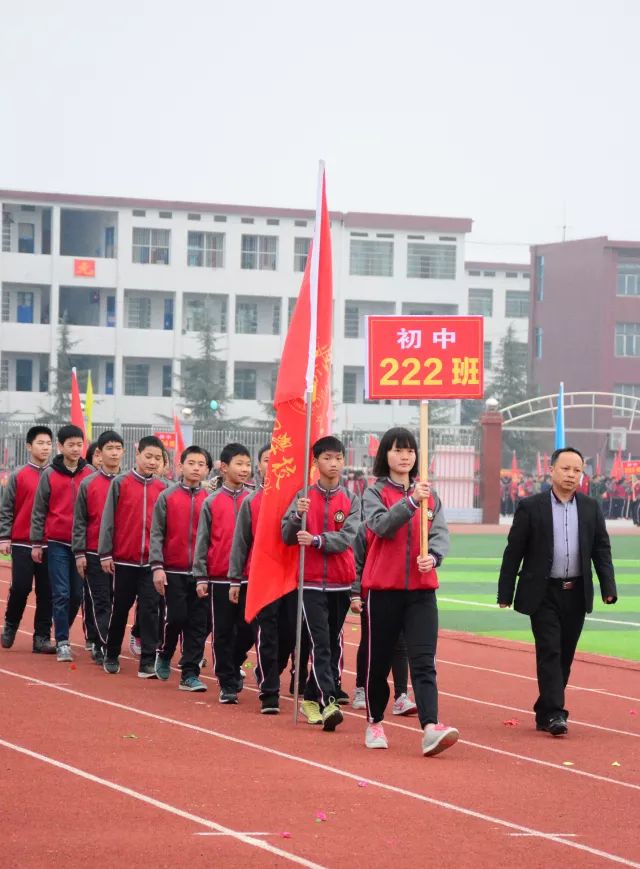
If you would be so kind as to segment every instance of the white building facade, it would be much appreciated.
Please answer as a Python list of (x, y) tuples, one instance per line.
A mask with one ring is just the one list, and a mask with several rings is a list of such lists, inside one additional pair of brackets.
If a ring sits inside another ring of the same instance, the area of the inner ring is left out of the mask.
[[(109, 423), (158, 423), (185, 407), (179, 395), (181, 360), (199, 355), (198, 334), (205, 317), (214, 323), (221, 381), (230, 400), (225, 405), (225, 418), (265, 421), (264, 402), (271, 401), (289, 320), (298, 292), (315, 219), (312, 211), (213, 204), (141, 200), (0, 190), (2, 217), (0, 352), (0, 413), (16, 419), (31, 417), (51, 408), (61, 320), (67, 321), (73, 361), (81, 372), (91, 371), (95, 397), (94, 420)], [(460, 218), (331, 212), (334, 275), (334, 323), (333, 384), (336, 430), (378, 431), (392, 424), (412, 424), (417, 410), (406, 402), (366, 402), (364, 395), (364, 318), (369, 314), (474, 314), (491, 289), (493, 305), (486, 317), (486, 338), (494, 350), (509, 321), (508, 292), (529, 293), (523, 265), (503, 268), (504, 275), (486, 276), (493, 269), (465, 262), (465, 238), (472, 220)], [(526, 343), (527, 320), (519, 314), (514, 320)], [(507, 276), (517, 270), (518, 280)]]

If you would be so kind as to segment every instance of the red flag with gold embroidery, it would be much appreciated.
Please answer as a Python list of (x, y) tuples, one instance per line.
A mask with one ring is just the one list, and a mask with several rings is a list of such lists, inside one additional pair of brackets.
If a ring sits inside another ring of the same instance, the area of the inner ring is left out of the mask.
[(252, 553), (245, 614), (246, 621), (251, 621), (262, 608), (297, 587), (299, 547), (284, 545), (281, 535), (281, 520), (296, 494), (303, 486), (305, 454), (306, 391), (312, 391), (312, 415), (311, 444), (329, 432), (331, 401), (332, 288), (332, 262), (330, 229), (326, 198), (325, 178), (323, 172), (313, 240), (282, 354), (274, 400), (276, 412), (268, 469)]

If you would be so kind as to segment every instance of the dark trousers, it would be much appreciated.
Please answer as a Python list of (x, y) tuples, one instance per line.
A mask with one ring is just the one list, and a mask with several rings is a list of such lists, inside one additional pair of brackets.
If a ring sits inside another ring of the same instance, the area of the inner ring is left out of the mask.
[(51, 588), (49, 581), (47, 558), (47, 550), (43, 549), (43, 562), (39, 564), (33, 563), (30, 546), (12, 546), (11, 554), (12, 562), (11, 566), (12, 572), (11, 585), (8, 594), (5, 617), (6, 624), (17, 631), (26, 607), (28, 597), (35, 582), (36, 606), (34, 620), (34, 637), (50, 638), (52, 622), (52, 611)]
[(87, 628), (87, 639), (103, 649), (106, 645), (108, 629), (112, 604), (112, 576), (101, 569), (100, 558), (96, 555), (88, 554), (84, 588), (85, 604), (85, 624)]
[(414, 694), (421, 726), (438, 722), (438, 698), (435, 663), (438, 625), (438, 615), (436, 598), (433, 591), (425, 590), (378, 591), (372, 590), (368, 593), (367, 606), (369, 635), (367, 676), (365, 684), (368, 719), (374, 723), (382, 721), (389, 698), (388, 676), (400, 633), (404, 633)]
[(182, 634), (182, 653), (179, 663), (183, 679), (189, 676), (200, 676), (200, 663), (204, 655), (204, 649), (207, 633), (207, 614), (208, 606), (206, 598), (199, 598), (196, 593), (196, 584), (194, 578), (188, 574), (166, 572), (167, 583), (161, 605), (164, 615), (158, 650), (159, 656), (170, 661), (175, 652), (180, 636)]
[(297, 589), (274, 601), (259, 612), (254, 623), (255, 641), (257, 657), (256, 676), (260, 693), (260, 699), (270, 696), (278, 696), (280, 688), (280, 675), (286, 667), (292, 650), (295, 644)]
[[(391, 668), (394, 687), (394, 700), (406, 693), (408, 689), (408, 655), (403, 633), (401, 633), (393, 653)], [(368, 649), (368, 620), (365, 601), (360, 615), (361, 637), (357, 652), (356, 667), (356, 687), (364, 688), (366, 680)]]
[(240, 677), (240, 670), (254, 641), (252, 627), (244, 620), (247, 584), (241, 586), (238, 605), (229, 600), (230, 583), (226, 582), (212, 582), (209, 589), (211, 606), (212, 624), (214, 669), (221, 688), (225, 690), (236, 691)]
[(83, 585), (83, 596), (81, 609), (82, 615), (82, 624), (84, 636), (86, 641), (95, 645), (98, 644), (97, 630), (94, 616), (92, 610), (86, 579)]
[(48, 571), (51, 590), (53, 617), (56, 643), (68, 642), (70, 630), (82, 602), (83, 581), (76, 569), (75, 557), (70, 547), (60, 543), (48, 542)]
[(117, 658), (120, 654), (129, 612), (136, 600), (142, 650), (140, 666), (154, 664), (158, 638), (158, 614), (159, 596), (153, 585), (151, 567), (137, 567), (116, 565), (113, 583), (113, 597), (111, 613), (107, 634), (106, 655), (110, 658)]
[(568, 712), (565, 708), (565, 693), (576, 648), (584, 624), (585, 614), (584, 590), (582, 579), (574, 580), (574, 589), (563, 590), (561, 581), (549, 580), (546, 593), (538, 609), (530, 617), (535, 640), (537, 673), (539, 696), (534, 705), (537, 724), (547, 724), (550, 718), (560, 715), (568, 718)]
[(335, 695), (340, 684), (342, 649), (342, 629), (349, 606), (350, 594), (345, 591), (325, 591), (306, 588), (303, 592), (303, 614), (309, 637), (311, 657), (311, 671), (304, 690), (304, 700), (319, 701), (321, 707), (326, 706)]

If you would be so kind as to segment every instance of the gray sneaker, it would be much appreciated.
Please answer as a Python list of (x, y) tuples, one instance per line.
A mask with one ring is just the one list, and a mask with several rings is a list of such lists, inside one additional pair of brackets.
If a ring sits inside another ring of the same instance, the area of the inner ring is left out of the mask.
[(203, 682), (194, 675), (190, 675), (180, 680), (179, 686), (179, 690), (193, 692), (207, 692), (207, 687)]
[(166, 681), (169, 679), (171, 671), (170, 660), (161, 657), (159, 653), (156, 656), (154, 668), (155, 670), (155, 674), (159, 680)]
[(432, 756), (436, 755), (450, 747), (456, 743), (459, 737), (459, 733), (456, 728), (447, 726), (442, 724), (428, 725), (424, 728), (422, 742), (422, 748), (423, 756)]
[(111, 674), (118, 674), (120, 671), (120, 663), (118, 658), (110, 658), (105, 656), (103, 663), (103, 668), (106, 673)]
[(69, 642), (62, 642), (57, 645), (56, 656), (58, 662), (73, 662), (74, 658)]

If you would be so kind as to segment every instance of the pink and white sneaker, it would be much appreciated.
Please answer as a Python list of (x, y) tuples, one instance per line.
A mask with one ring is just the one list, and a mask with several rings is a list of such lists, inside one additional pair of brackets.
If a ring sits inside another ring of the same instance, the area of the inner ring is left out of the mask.
[(402, 693), (394, 702), (393, 707), (393, 715), (400, 716), (407, 716), (417, 713), (417, 705), (409, 697), (406, 693)]
[(141, 656), (141, 642), (139, 638), (135, 637), (131, 634), (129, 641), (129, 647), (130, 651), (134, 656), (139, 657)]
[(388, 749), (388, 743), (382, 724), (378, 723), (379, 724), (369, 724), (366, 730), (365, 741), (365, 747), (372, 749)]
[(438, 754), (454, 745), (457, 741), (459, 737), (459, 732), (456, 728), (440, 724), (429, 724), (424, 727), (422, 742), (422, 746), (423, 756), (433, 756)]

